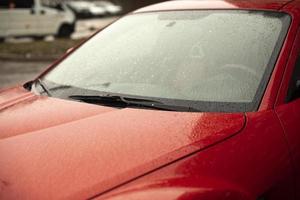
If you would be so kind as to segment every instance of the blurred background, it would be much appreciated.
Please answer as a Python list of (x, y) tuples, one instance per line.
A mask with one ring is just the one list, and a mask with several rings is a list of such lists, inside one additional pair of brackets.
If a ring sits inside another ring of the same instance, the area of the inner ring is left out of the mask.
[(69, 49), (77, 45), (92, 34), (108, 25), (122, 16), (136, 9), (155, 3), (161, 2), (163, 0), (149, 0), (145, 1), (133, 0), (0, 0), (0, 89), (23, 83), (34, 78), (53, 62), (64, 54)]

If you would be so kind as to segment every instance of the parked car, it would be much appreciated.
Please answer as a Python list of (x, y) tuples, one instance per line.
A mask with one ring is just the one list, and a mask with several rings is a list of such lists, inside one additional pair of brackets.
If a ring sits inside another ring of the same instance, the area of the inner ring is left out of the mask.
[(68, 37), (74, 32), (75, 26), (75, 17), (71, 10), (62, 4), (56, 8), (51, 7), (41, 4), (40, 0), (2, 0), (0, 3), (0, 17), (1, 21), (0, 26), (0, 37), (2, 40), (7, 37), (33, 36), (37, 38), (42, 37), (49, 35), (54, 35), (58, 37)]
[(73, 11), (77, 17), (78, 18), (87, 18), (98, 17), (102, 17), (106, 15), (107, 13), (105, 9), (105, 8), (96, 5), (92, 2), (84, 1), (70, 1), (65, 3), (73, 10)]
[(300, 199), (300, 137), (299, 133), (300, 125), (300, 53), (300, 1), (276, 0), (205, 1), (172, 1), (143, 8), (118, 20), (67, 54), (34, 80), (20, 86), (4, 90), (0, 94), (0, 199), (93, 199), (118, 200), (122, 199), (189, 200), (295, 200)]
[(103, 7), (109, 15), (117, 15), (121, 14), (122, 10), (122, 7), (118, 5), (113, 4), (112, 2), (104, 1), (95, 1), (94, 4), (99, 7)]

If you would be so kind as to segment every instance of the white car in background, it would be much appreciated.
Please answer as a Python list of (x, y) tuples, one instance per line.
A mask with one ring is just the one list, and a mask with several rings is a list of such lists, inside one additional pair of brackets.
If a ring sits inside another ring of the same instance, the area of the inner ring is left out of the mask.
[(52, 7), (43, 5), (40, 0), (0, 0), (0, 17), (1, 21), (0, 26), (0, 41), (7, 37), (12, 37), (31, 36), (37, 38), (42, 38), (49, 35), (53, 35), (59, 37), (70, 37), (75, 29), (75, 23), (76, 19), (72, 11), (66, 6), (63, 3), (56, 7)]
[(79, 18), (85, 18), (98, 17), (102, 17), (108, 14), (104, 7), (100, 6), (98, 6), (92, 2), (84, 1), (70, 1), (66, 2), (66, 4), (76, 15)]
[(122, 7), (118, 5), (113, 4), (112, 2), (106, 1), (98, 1), (94, 2), (94, 4), (100, 7), (103, 7), (106, 11), (108, 14), (113, 15), (117, 15), (121, 13), (122, 11)]

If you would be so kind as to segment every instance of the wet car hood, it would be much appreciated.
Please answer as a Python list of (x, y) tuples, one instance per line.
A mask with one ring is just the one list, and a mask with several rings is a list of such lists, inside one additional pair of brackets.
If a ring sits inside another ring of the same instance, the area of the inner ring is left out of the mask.
[(118, 109), (52, 98), (37, 96), (19, 87), (1, 92), (0, 95), (0, 199), (51, 199), (66, 198), (79, 199), (92, 197), (116, 186), (189, 154), (221, 141), (239, 132), (244, 126), (245, 120), (243, 114), (193, 113), (173, 112), (126, 108)]

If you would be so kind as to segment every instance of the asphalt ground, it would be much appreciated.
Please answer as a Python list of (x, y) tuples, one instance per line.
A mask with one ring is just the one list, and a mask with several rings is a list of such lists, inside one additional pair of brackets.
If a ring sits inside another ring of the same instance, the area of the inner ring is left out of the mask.
[(15, 85), (22, 84), (28, 81), (33, 79), (44, 70), (52, 63), (48, 62), (32, 62), (4, 61), (0, 61), (0, 89), (5, 89), (3, 88), (11, 87)]

